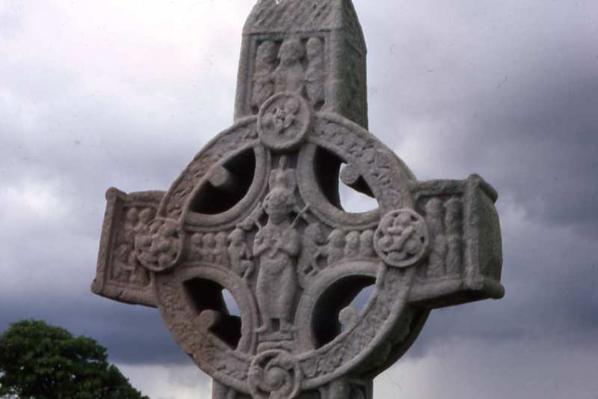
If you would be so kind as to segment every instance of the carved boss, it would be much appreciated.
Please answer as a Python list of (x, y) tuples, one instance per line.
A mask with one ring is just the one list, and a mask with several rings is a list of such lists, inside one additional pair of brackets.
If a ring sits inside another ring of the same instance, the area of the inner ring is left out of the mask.
[[(372, 378), (395, 362), (415, 340), (431, 309), (487, 298), (500, 298), (501, 246), (495, 191), (476, 174), (467, 179), (419, 182), (398, 157), (367, 131), (365, 42), (350, 0), (262, 0), (255, 6), (245, 26), (234, 125), (214, 138), (192, 161), (167, 192), (124, 193), (110, 188), (93, 292), (120, 301), (158, 307), (175, 340), (202, 370), (214, 378), (214, 399), (267, 398), (296, 398), (349, 399), (372, 398)], [(376, 198), (377, 208), (366, 213), (345, 212), (339, 199), (339, 183)], [(231, 313), (222, 293), (230, 293), (238, 307), (238, 315)], [(373, 287), (368, 299), (355, 299), (368, 286)]]

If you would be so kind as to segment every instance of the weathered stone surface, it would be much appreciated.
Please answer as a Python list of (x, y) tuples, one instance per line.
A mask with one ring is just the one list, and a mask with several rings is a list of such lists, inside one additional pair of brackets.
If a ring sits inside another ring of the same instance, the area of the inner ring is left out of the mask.
[[(501, 244), (495, 191), (476, 174), (464, 180), (418, 182), (399, 158), (366, 130), (365, 44), (350, 0), (261, 0), (246, 22), (240, 67), (235, 124), (213, 139), (193, 160), (167, 192), (124, 193), (110, 188), (93, 292), (115, 300), (158, 307), (175, 340), (194, 362), (214, 379), (214, 399), (267, 398), (372, 399), (372, 378), (398, 360), (416, 338), (431, 309), (488, 298), (500, 298)], [(378, 207), (370, 212), (354, 213), (345, 211), (338, 196), (341, 183), (376, 199)], [(230, 312), (222, 293), (229, 292), (238, 305), (238, 315)], [(371, 287), (368, 298), (355, 299), (365, 287)]]

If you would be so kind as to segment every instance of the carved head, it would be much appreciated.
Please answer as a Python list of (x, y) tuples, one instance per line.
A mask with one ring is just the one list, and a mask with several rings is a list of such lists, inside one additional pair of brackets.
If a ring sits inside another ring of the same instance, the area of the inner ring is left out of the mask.
[(139, 219), (139, 214), (137, 209), (135, 208), (131, 208), (127, 211), (126, 216), (126, 221), (129, 223), (136, 224)]
[(302, 44), (300, 40), (295, 38), (291, 38), (284, 41), (280, 48), (279, 53), (280, 60), (282, 65), (288, 65), (299, 61), (303, 57), (304, 53), (304, 49)]
[(360, 243), (360, 233), (357, 231), (353, 231), (349, 233), (348, 233), (346, 237), (346, 243), (349, 248), (358, 248)]
[(319, 38), (315, 37), (312, 37), (307, 41), (306, 46), (306, 51), (308, 59), (312, 59), (318, 57), (323, 51), (323, 46), (322, 42)]
[(258, 62), (267, 63), (273, 63), (276, 58), (276, 47), (274, 42), (268, 40), (263, 42), (259, 46), (257, 50), (257, 58)]
[(447, 211), (447, 214), (451, 215), (454, 217), (458, 217), (461, 215), (462, 211), (461, 202), (458, 198), (452, 198), (445, 202), (445, 207)]
[(199, 247), (202, 245), (203, 239), (202, 234), (198, 233), (196, 233), (191, 236), (191, 242), (195, 247)]
[(139, 214), (139, 218), (141, 223), (145, 224), (149, 224), (154, 215), (153, 209), (148, 207), (149, 208), (144, 208)]
[(209, 248), (214, 246), (215, 242), (215, 237), (213, 233), (208, 233), (203, 236), (203, 244), (204, 248)]
[(437, 198), (432, 198), (427, 202), (425, 207), (426, 213), (428, 216), (432, 217), (442, 215), (442, 207), (443, 205), (441, 200)]
[(339, 247), (343, 247), (344, 245), (345, 239), (345, 235), (343, 231), (339, 229), (335, 229), (330, 233), (329, 238), (329, 242), (332, 246)]
[(305, 236), (311, 238), (315, 243), (319, 244), (323, 244), (326, 240), (320, 224), (318, 223), (310, 223), (305, 229)]
[(215, 239), (217, 246), (222, 247), (224, 247), (225, 246), (227, 241), (227, 237), (225, 232), (220, 232), (216, 234)]
[(245, 238), (245, 233), (242, 228), (237, 227), (230, 233), (228, 239), (230, 243), (237, 244), (243, 242)]

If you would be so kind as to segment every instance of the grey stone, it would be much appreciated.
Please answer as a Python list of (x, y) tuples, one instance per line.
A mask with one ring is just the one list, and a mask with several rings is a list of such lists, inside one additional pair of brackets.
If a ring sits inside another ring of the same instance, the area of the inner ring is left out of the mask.
[[(484, 299), (502, 297), (500, 227), (494, 204), (498, 194), (476, 174), (466, 179), (419, 182), (401, 160), (367, 130), (365, 46), (361, 29), (350, 0), (262, 0), (255, 6), (245, 26), (239, 74), (234, 125), (214, 138), (193, 160), (167, 192), (124, 193), (113, 188), (109, 190), (93, 292), (118, 301), (157, 307), (177, 343), (214, 381), (214, 399), (371, 399), (373, 394), (373, 378), (401, 357), (417, 337), (431, 309)], [(352, 213), (344, 210), (338, 194), (340, 183), (375, 198), (379, 206), (370, 212)], [(230, 312), (222, 294), (226, 289), (237, 302), (239, 317)], [(365, 287), (371, 287), (369, 299), (355, 300)]]

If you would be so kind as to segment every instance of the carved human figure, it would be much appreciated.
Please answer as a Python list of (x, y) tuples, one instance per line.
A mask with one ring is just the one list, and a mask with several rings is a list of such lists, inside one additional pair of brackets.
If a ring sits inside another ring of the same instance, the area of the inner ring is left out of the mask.
[(149, 225), (154, 216), (154, 211), (152, 208), (148, 207), (143, 209), (139, 212), (139, 221), (135, 229), (137, 233), (138, 232), (142, 230)]
[(112, 277), (121, 281), (127, 281), (134, 267), (135, 260), (133, 243), (135, 238), (135, 230), (139, 220), (139, 213), (137, 208), (133, 207), (126, 211), (123, 231), (117, 248), (115, 252), (115, 266), (112, 272)]
[(145, 269), (142, 268), (137, 259), (134, 249), (134, 243), (136, 235), (140, 234), (149, 224), (153, 216), (153, 210), (149, 208), (130, 207), (126, 212), (123, 232), (120, 241), (121, 243), (116, 251), (116, 262), (113, 271), (115, 278), (122, 281), (128, 281), (137, 285), (145, 285), (149, 282), (149, 277)]
[(218, 232), (215, 236), (215, 243), (213, 252), (214, 262), (223, 266), (228, 266), (229, 264), (228, 254), (227, 247), (227, 236), (225, 232)]
[(201, 249), (202, 260), (209, 262), (214, 262), (215, 237), (214, 233), (209, 232), (203, 235), (203, 241)]
[(346, 236), (346, 240), (345, 244), (344, 253), (345, 258), (354, 258), (359, 255), (360, 245), (360, 235), (358, 231), (350, 231)]
[(190, 239), (191, 243), (191, 256), (196, 259), (201, 258), (203, 253), (203, 237), (201, 233), (194, 233), (191, 237)]
[(360, 253), (359, 253), (362, 258), (368, 258), (373, 257), (375, 253), (373, 244), (374, 230), (366, 230), (361, 233), (360, 238)]
[(325, 98), (324, 75), (325, 70), (324, 61), (324, 47), (321, 39), (316, 37), (311, 37), (306, 44), (307, 68), (305, 74), (305, 86), (307, 97), (313, 106), (317, 109), (321, 108)]
[(327, 258), (328, 264), (332, 264), (343, 259), (344, 255), (345, 238), (345, 234), (342, 230), (338, 229), (334, 229), (329, 235), (328, 239), (327, 254)]
[(248, 278), (251, 274), (253, 270), (253, 263), (251, 260), (251, 254), (245, 240), (245, 231), (240, 228), (236, 228), (229, 234), (228, 239), (229, 243), (227, 249), (232, 269), (236, 273), (244, 278)]
[(275, 80), (275, 92), (289, 92), (301, 94), (304, 86), (304, 69), (301, 63), (304, 53), (304, 49), (300, 40), (296, 38), (289, 38), (283, 42), (280, 47), (278, 55), (280, 60), (280, 63), (274, 72)]
[(320, 267), (319, 262), (323, 255), (323, 251), (322, 246), (325, 242), (325, 237), (320, 224), (316, 222), (314, 223), (310, 223), (305, 229), (303, 233), (302, 250), (298, 262), (298, 269), (302, 276), (313, 276), (320, 272)]
[(462, 206), (461, 201), (457, 198), (450, 198), (445, 204), (446, 213), (445, 215), (445, 219), (447, 246), (448, 248), (446, 260), (446, 268), (447, 274), (456, 274), (460, 272), (462, 258), (461, 254), (462, 244)]
[(276, 58), (276, 46), (274, 42), (268, 40), (261, 43), (257, 50), (255, 66), (255, 70), (253, 78), (253, 89), (251, 103), (252, 107), (255, 113), (259, 108), (268, 98), (274, 94), (274, 69)]
[(426, 219), (432, 244), (431, 251), (429, 256), (428, 277), (439, 277), (445, 274), (444, 265), (447, 249), (447, 245), (446, 238), (444, 234), (444, 209), (442, 201), (437, 198), (432, 198), (425, 204)]
[(135, 232), (139, 230), (140, 221), (139, 212), (137, 208), (133, 207), (128, 209), (126, 213), (125, 220), (125, 239), (128, 240), (134, 239)]
[(259, 261), (259, 269), (257, 278), (256, 295), (262, 318), (262, 324), (257, 332), (270, 332), (278, 330), (284, 332), (292, 331), (292, 312), (298, 287), (297, 274), (295, 269), (297, 257), (301, 248), (300, 236), (294, 226), (295, 222), (289, 220), (295, 204), (293, 189), (288, 184), (288, 171), (283, 168), (272, 172), (270, 191), (264, 200), (264, 210), (268, 217), (267, 223), (258, 230), (255, 238), (253, 251), (254, 255)]

